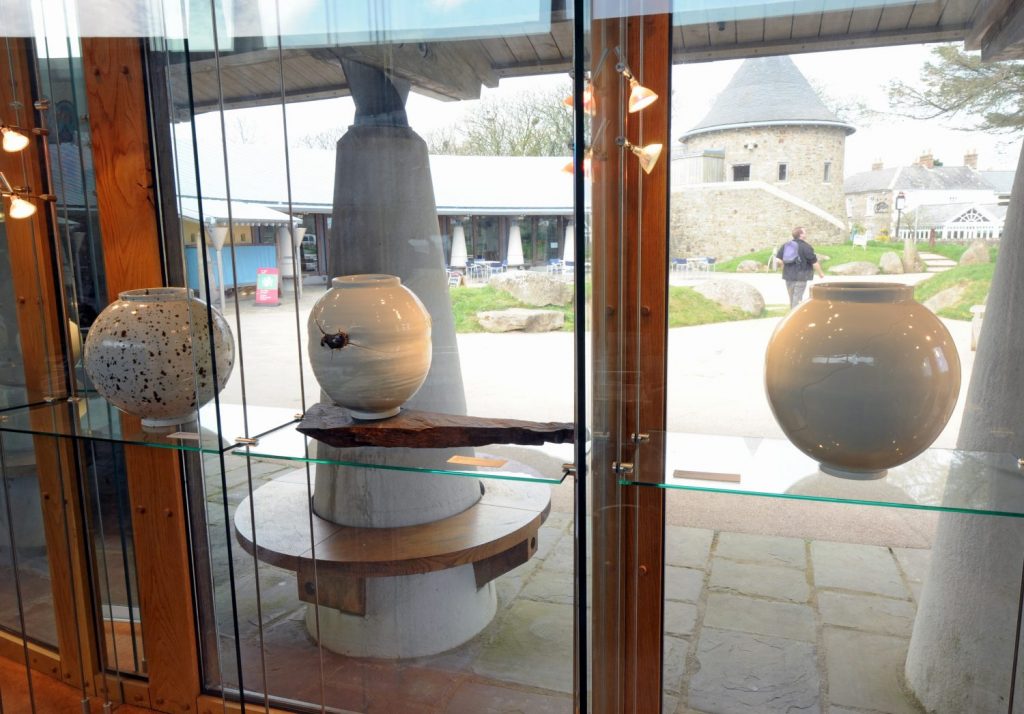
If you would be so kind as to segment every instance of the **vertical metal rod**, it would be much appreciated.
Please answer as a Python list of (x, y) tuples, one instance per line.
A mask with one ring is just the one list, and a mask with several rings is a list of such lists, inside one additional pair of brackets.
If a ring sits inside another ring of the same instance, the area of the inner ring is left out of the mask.
[[(217, 77), (218, 101), (228, 219), (228, 235), (231, 239), (232, 268), (233, 284), (237, 285), (237, 260), (235, 256), (233, 211), (231, 203), (231, 177), (226, 138), (225, 105), (218, 29), (215, 9), (218, 3), (211, 3), (212, 29), (214, 44), (214, 57)], [(264, 709), (269, 712), (270, 708), (268, 675), (264, 637), (261, 587), (259, 561), (257, 555), (256, 526), (252, 482), (251, 460), (247, 456), (246, 466), (253, 544), (254, 588), (256, 604), (256, 614)], [(250, 436), (245, 386), (240, 309), (236, 289), (234, 302), (238, 332), (238, 359), (242, 386), (243, 418), (243, 430), (246, 437)], [(223, 451), (220, 456), (220, 466), (225, 516), (225, 526), (228, 550), (231, 551), (231, 521), (228, 504), (228, 490), (225, 471), (225, 459)], [(244, 713), (246, 692), (241, 685), (242, 673), (239, 669), (241, 707)], [(213, 335), (212, 309), (208, 302), (209, 331)], [(211, 366), (214, 371), (213, 379), (216, 384), (216, 359)], [(241, 640), (237, 639), (235, 647), (241, 649)], [(219, 397), (216, 403), (219, 416), (220, 408)], [(236, 585), (232, 582), (231, 587), (233, 592)], [(213, 341), (211, 336), (211, 349)]]
[[(311, 466), (307, 459), (305, 465), (308, 509), (307, 513), (310, 536), (310, 550), (313, 567), (312, 572), (314, 590), (317, 594), (317, 602), (313, 604), (314, 634), (317, 643), (318, 653), (320, 706), (321, 712), (326, 712), (326, 687), (324, 649), (322, 644), (319, 599), (319, 583), (314, 532), (313, 509), (313, 480), (311, 476)], [(293, 203), (287, 118), (287, 97), (285, 77), (283, 67), (283, 48), (281, 36), (280, 3), (275, 1), (278, 59), (280, 78), (282, 119), (283, 127), (288, 215), (292, 217)], [(302, 329), (300, 304), (301, 292), (301, 255), (296, 255), (295, 242), (291, 236), (291, 226), (289, 226), (289, 240), (293, 264), (293, 275), (296, 281), (294, 295), (300, 400), (303, 413), (307, 406), (304, 386)], [(251, 512), (251, 519), (254, 526), (252, 535), (255, 553), (255, 515)], [(304, 456), (308, 459), (308, 439), (304, 447)], [(254, 501), (250, 486), (250, 505)]]
[(589, 712), (588, 697), (589, 652), (587, 583), (588, 573), (586, 564), (588, 516), (587, 469), (588, 458), (586, 441), (588, 392), (584, 362), (587, 358), (586, 347), (586, 251), (587, 242), (584, 163), (586, 155), (585, 126), (586, 114), (583, 103), (585, 75), (585, 32), (586, 0), (574, 0), (573, 35), (573, 95), (574, 99), (573, 146), (574, 175), (573, 182), (574, 218), (578, 235), (575, 244), (574, 355), (575, 376), (574, 413), (575, 430), (574, 457), (576, 468), (574, 480), (574, 590), (576, 613), (574, 620), (574, 686), (575, 712)]
[[(224, 455), (222, 450), (219, 454), (223, 513), (225, 519), (224, 528), (232, 621), (232, 629), (234, 637), (234, 651), (237, 674), (241, 714), (246, 712), (244, 679), (235, 574), (234, 557), (231, 545), (232, 541), (230, 512), (228, 500), (228, 491), (224, 466)], [(195, 114), (191, 113), (190, 125), (197, 197), (202, 195), (202, 184), (200, 170), (198, 141), (196, 131)], [(189, 40), (185, 39), (183, 43), (185, 73), (187, 78), (188, 102), (189, 107), (194, 109), (195, 104)], [(209, 274), (206, 253), (204, 244), (199, 246), (202, 257), (202, 279), (209, 295)], [(215, 390), (214, 397), (217, 433), (224, 433), (220, 410), (219, 393)], [(208, 305), (207, 311), (209, 334), (213, 335), (212, 308)], [(198, 203), (200, 224), (204, 223), (201, 199)], [(244, 376), (244, 370), (241, 357), (241, 343), (239, 342), (239, 366)], [(212, 376), (213, 382), (217, 383), (215, 359), (211, 365), (214, 371)], [(214, 6), (211, 1), (211, 14), (216, 28), (216, 15)], [(221, 665), (222, 690), (225, 689), (223, 665)], [(219, 63), (219, 53), (214, 53), (218, 63), (217, 77), (220, 78)], [(242, 400), (245, 405), (244, 377), (242, 383)], [(229, 214), (229, 232), (231, 227)]]

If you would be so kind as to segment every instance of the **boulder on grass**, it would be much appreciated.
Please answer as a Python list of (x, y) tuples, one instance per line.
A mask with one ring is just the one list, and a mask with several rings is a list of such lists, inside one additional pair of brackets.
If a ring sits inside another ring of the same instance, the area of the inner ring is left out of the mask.
[(726, 308), (737, 308), (749, 315), (756, 317), (761, 315), (766, 307), (762, 294), (756, 288), (742, 281), (725, 279), (714, 279), (701, 283), (693, 288), (696, 292)]
[(879, 267), (875, 263), (864, 261), (856, 261), (830, 267), (830, 274), (847, 276), (850, 275), (857, 276), (864, 276), (877, 275), (879, 272)]
[(510, 294), (520, 302), (533, 306), (555, 305), (560, 306), (568, 305), (573, 300), (573, 284), (545, 272), (514, 270), (500, 273), (491, 277), (489, 281), (490, 286)]
[(550, 310), (536, 310), (521, 308), (511, 308), (503, 310), (478, 312), (476, 316), (482, 327), (489, 332), (506, 332), (510, 331), (539, 332), (556, 331), (561, 329), (564, 324), (564, 314), (558, 311)]
[(879, 267), (882, 274), (902, 274), (905, 272), (903, 262), (899, 254), (894, 251), (888, 251), (881, 256), (879, 263)]
[(962, 255), (959, 261), (959, 265), (985, 264), (990, 262), (989, 246), (984, 241), (976, 241), (970, 245), (966, 251)]
[(761, 269), (761, 265), (758, 261), (750, 260), (743, 260), (737, 266), (736, 271), (742, 273), (750, 273), (759, 272)]
[(924, 302), (925, 307), (936, 313), (945, 308), (953, 306), (961, 302), (966, 292), (966, 286), (953, 286), (937, 293)]

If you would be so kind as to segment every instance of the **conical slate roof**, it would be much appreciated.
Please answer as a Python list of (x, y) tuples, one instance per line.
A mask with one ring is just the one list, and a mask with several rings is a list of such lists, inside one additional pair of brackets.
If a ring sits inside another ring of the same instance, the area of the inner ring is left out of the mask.
[(856, 130), (853, 126), (841, 120), (825, 105), (788, 55), (746, 59), (703, 120), (682, 135), (681, 141), (709, 131), (756, 126), (779, 125), (821, 125), (842, 128), (849, 134)]

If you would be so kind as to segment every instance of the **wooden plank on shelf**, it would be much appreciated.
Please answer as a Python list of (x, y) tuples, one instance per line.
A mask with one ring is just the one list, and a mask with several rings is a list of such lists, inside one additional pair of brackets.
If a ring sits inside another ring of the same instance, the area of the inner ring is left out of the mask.
[(234, 519), (236, 537), (247, 552), (255, 552), (261, 561), (310, 576), (314, 555), (311, 543), (315, 546), (316, 575), (321, 583), (332, 576), (389, 577), (437, 571), (477, 562), (505, 552), (535, 538), (550, 509), (550, 487), (544, 484), (496, 481), (486, 481), (484, 494), (474, 506), (442, 520), (411, 526), (387, 528), (364, 528), (343, 526), (329, 522), (312, 513), (314, 536), (311, 540), (308, 525), (311, 506), (305, 484), (285, 478), (274, 480), (256, 490), (252, 496), (256, 527), (255, 537), (247, 499), (236, 509)]
[(373, 421), (362, 421), (353, 418), (348, 410), (337, 405), (320, 403), (307, 410), (296, 430), (333, 447), (376, 446), (381, 447), (430, 448), (481, 446), (492, 444), (540, 445), (546, 443), (571, 443), (576, 431), (572, 422), (536, 422), (520, 420), (477, 417), (404, 409), (397, 416)]
[[(82, 38), (82, 59), (89, 113), (108, 298), (112, 299), (122, 290), (164, 285), (152, 166), (141, 41), (133, 38)], [(187, 542), (180, 455), (175, 450), (125, 446), (125, 461), (131, 506), (141, 618), (146, 637), (150, 697), (155, 708), (167, 711), (194, 712), (200, 691), (200, 674)], [(137, 420), (125, 415), (125, 432), (138, 430)]]

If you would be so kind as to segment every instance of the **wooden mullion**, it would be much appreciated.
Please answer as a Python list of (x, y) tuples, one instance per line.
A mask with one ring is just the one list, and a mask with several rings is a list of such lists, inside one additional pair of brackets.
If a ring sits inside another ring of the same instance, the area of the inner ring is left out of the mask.
[[(636, 714), (660, 711), (662, 694), (662, 633), (665, 503), (662, 488), (620, 486), (616, 463), (634, 463), (633, 480), (660, 482), (664, 471), (665, 394), (667, 331), (668, 203), (668, 159), (667, 150), (651, 174), (641, 172), (635, 157), (615, 144), (620, 135), (638, 146), (658, 141), (668, 148), (670, 45), (671, 21), (667, 14), (594, 22), (592, 57), (607, 56), (608, 67), (594, 68), (596, 101), (595, 134), (602, 130), (594, 150), (593, 216), (595, 253), (593, 263), (594, 340), (594, 439), (592, 480), (594, 485), (594, 648), (593, 652), (594, 712)], [(628, 86), (613, 69), (617, 47), (641, 82), (662, 96), (662, 100), (639, 114), (626, 115), (624, 103)], [(638, 447), (633, 434), (649, 433), (651, 440)]]
[[(87, 541), (79, 516), (81, 510), (74, 465), (74, 444), (69, 441), (39, 436), (33, 438), (57, 633), (61, 680), (74, 687), (91, 686), (91, 674), (99, 669), (95, 632), (90, 625), (91, 597), (87, 563)], [(36, 200), (38, 211), (30, 220), (9, 219), (5, 222), (26, 386), (26, 402), (33, 403), (48, 397), (63, 397), (69, 393), (63, 341), (65, 318), (54, 266), (57, 260), (50, 205)], [(0, 54), (0, 107), (21, 106), (22, 130), (32, 130), (36, 114), (33, 108), (33, 49), (28, 40), (6, 38), (6, 51)], [(0, 153), (0, 168), (14, 185), (28, 187), (35, 195), (49, 191), (44, 172), (44, 154), (37, 138), (19, 154)], [(39, 409), (30, 416), (32, 426), (39, 429), (53, 428), (52, 416)]]
[[(120, 291), (163, 285), (163, 273), (151, 154), (142, 47), (138, 39), (87, 38), (82, 40), (82, 60), (88, 100), (108, 300), (114, 300)], [(180, 459), (177, 451), (126, 445), (125, 464), (131, 509), (142, 627), (146, 644), (151, 706), (162, 711), (195, 712), (200, 691), (200, 671), (188, 549), (185, 498)], [(125, 416), (125, 431), (137, 428), (137, 420)]]

